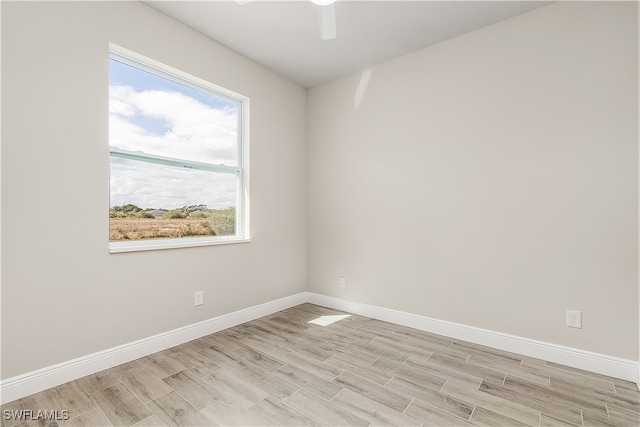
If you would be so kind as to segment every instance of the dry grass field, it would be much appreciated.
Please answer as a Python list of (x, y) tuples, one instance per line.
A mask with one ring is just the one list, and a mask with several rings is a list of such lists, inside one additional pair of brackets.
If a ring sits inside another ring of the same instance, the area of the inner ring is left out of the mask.
[(206, 218), (193, 218), (175, 219), (153, 218), (138, 218), (129, 217), (125, 218), (110, 218), (110, 228), (109, 237), (110, 241), (139, 240), (143, 240), (163, 238), (178, 238), (194, 236), (204, 236), (225, 235), (224, 230), (218, 230), (218, 232), (214, 229), (210, 220)]

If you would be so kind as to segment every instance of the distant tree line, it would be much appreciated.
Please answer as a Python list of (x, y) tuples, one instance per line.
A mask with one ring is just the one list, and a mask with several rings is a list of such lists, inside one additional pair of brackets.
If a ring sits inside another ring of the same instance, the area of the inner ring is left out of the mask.
[(110, 209), (110, 218), (124, 218), (128, 217), (143, 218), (153, 218), (155, 217), (151, 211), (154, 209), (143, 209), (133, 204), (128, 204), (120, 206), (115, 206)]
[(127, 204), (120, 206), (114, 206), (110, 208), (110, 218), (160, 218), (172, 220), (173, 219), (202, 219), (201, 226), (210, 229), (211, 234), (216, 235), (231, 235), (235, 233), (235, 226), (236, 210), (234, 206), (218, 209), (212, 209), (203, 204), (184, 206), (180, 208), (166, 210), (168, 209), (141, 208), (134, 204)]

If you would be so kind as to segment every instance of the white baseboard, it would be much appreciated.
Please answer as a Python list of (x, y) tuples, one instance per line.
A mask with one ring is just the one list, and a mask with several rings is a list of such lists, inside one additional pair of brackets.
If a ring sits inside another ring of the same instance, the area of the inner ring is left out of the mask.
[(3, 404), (65, 383), (154, 353), (264, 316), (307, 302), (308, 298), (308, 292), (298, 294), (254, 306), (166, 332), (81, 357), (4, 380), (0, 382), (0, 402)]
[(629, 360), (559, 345), (460, 324), (431, 318), (381, 307), (360, 303), (313, 293), (309, 293), (308, 301), (311, 303), (401, 325), (479, 344), (527, 356), (542, 359), (564, 365), (637, 383), (640, 389), (640, 364), (636, 361)]
[(303, 303), (307, 302), (356, 314), (492, 347), (634, 382), (640, 387), (640, 366), (638, 362), (492, 331), (385, 308), (307, 292), (297, 294), (251, 307), (95, 353), (0, 381), (0, 403), (6, 403), (38, 392), (148, 355)]

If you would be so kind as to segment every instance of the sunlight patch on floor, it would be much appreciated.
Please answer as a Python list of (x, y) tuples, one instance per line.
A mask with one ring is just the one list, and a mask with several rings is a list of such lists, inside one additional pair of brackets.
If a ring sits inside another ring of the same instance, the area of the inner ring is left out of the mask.
[(327, 326), (344, 319), (350, 316), (351, 315), (327, 315), (325, 316), (321, 316), (315, 319), (308, 322), (306, 323), (310, 323), (322, 326)]

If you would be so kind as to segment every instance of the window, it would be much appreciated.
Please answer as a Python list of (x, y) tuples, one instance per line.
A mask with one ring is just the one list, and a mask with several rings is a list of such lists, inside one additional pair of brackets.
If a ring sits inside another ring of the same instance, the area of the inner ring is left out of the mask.
[(109, 243), (111, 252), (121, 252), (241, 242), (248, 241), (248, 172), (246, 166), (248, 155), (248, 98), (122, 49), (112, 46), (109, 71), (110, 208), (109, 215)]

